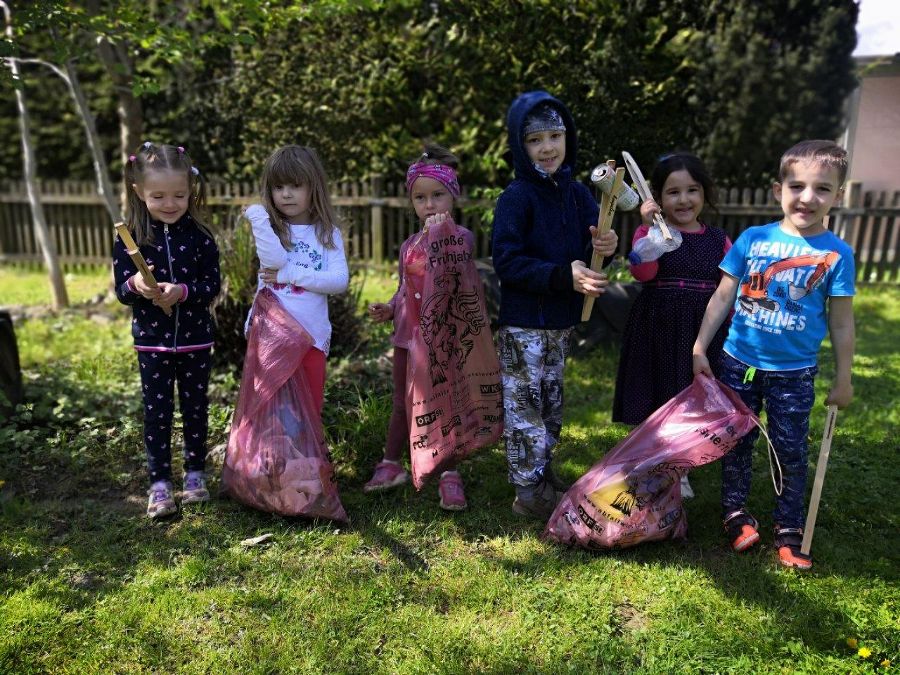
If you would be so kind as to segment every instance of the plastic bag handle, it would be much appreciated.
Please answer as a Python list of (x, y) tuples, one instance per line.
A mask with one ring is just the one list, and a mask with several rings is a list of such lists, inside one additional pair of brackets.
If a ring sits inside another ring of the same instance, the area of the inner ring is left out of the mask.
[[(777, 496), (781, 496), (783, 491), (783, 471), (776, 451), (765, 428), (757, 417), (753, 415), (752, 420), (756, 426), (760, 429), (766, 440), (768, 447), (768, 456), (770, 468), (770, 472), (775, 492)], [(775, 473), (775, 469), (776, 465), (778, 469), (778, 479), (776, 482)]]

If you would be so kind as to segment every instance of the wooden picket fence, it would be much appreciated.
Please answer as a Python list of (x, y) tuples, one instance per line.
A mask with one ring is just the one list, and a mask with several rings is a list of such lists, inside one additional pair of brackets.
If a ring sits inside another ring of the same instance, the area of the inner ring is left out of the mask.
[[(401, 242), (418, 229), (402, 183), (387, 182), (377, 178), (367, 182), (340, 182), (332, 185), (332, 198), (344, 226), (348, 257), (369, 264), (395, 264)], [(865, 192), (860, 182), (849, 183), (843, 206), (832, 210), (832, 229), (854, 248), (859, 281), (900, 283), (900, 257), (897, 250), (900, 231), (900, 192)], [(114, 232), (94, 183), (82, 181), (44, 181), (39, 186), (41, 202), (63, 266), (108, 265)], [(22, 182), (4, 182), (0, 184), (0, 264), (42, 265), (41, 253), (34, 237), (31, 214)], [(720, 189), (717, 213), (709, 213), (709, 220), (725, 229), (733, 241), (746, 227), (775, 220), (782, 214), (769, 189)], [(212, 180), (209, 185), (208, 202), (212, 229), (225, 235), (235, 225), (244, 206), (258, 200), (255, 185)], [(457, 203), (456, 219), (476, 234), (476, 252), (479, 257), (490, 255), (490, 231), (483, 217), (493, 209), (493, 201), (463, 196)], [(621, 254), (626, 254), (639, 219), (637, 211), (617, 214), (614, 226), (619, 235)]]

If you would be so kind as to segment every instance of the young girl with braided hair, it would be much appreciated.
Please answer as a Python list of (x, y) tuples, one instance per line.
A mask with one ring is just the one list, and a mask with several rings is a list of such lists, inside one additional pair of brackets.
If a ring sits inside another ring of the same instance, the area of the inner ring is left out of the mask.
[(204, 473), (207, 448), (208, 407), (207, 390), (210, 372), (213, 328), (209, 307), (220, 291), (219, 252), (213, 237), (201, 218), (205, 200), (205, 183), (183, 147), (145, 142), (129, 159), (125, 168), (128, 198), (126, 214), (127, 226), (158, 283), (153, 288), (143, 280), (120, 238), (116, 238), (113, 251), (113, 266), (117, 299), (133, 310), (132, 330), (141, 379), (144, 408), (144, 441), (151, 484), (146, 514), (151, 518), (161, 518), (178, 512), (172, 486), (171, 431), (174, 408), (174, 385), (177, 380), (183, 427), (184, 478), (181, 499), (182, 505), (209, 500)]

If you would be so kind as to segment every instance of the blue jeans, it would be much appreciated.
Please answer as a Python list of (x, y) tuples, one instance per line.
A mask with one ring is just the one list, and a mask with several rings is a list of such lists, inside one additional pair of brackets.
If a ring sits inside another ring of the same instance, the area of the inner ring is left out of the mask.
[[(764, 399), (767, 413), (767, 430), (783, 471), (783, 490), (781, 495), (776, 497), (776, 506), (773, 515), (775, 526), (802, 529), (805, 519), (804, 503), (807, 474), (809, 417), (814, 401), (814, 379), (818, 370), (817, 366), (787, 371), (773, 371), (757, 370), (749, 381), (745, 381), (749, 366), (722, 352), (720, 380), (736, 391), (744, 402), (758, 416)], [(722, 460), (722, 503), (723, 517), (734, 510), (744, 508), (750, 491), (752, 468), (752, 451), (760, 431), (755, 428), (740, 441)]]

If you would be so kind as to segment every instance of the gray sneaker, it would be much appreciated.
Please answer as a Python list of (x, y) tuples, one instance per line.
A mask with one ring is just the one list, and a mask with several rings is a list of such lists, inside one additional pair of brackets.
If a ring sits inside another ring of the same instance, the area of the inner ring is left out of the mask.
[(556, 475), (551, 465), (549, 463), (544, 470), (544, 480), (552, 486), (552, 488), (558, 492), (565, 493), (571, 488), (572, 484), (565, 482)]
[(531, 491), (521, 491), (516, 497), (512, 505), (512, 509), (516, 514), (545, 521), (549, 519), (563, 493), (555, 491), (549, 483), (545, 483)]
[(149, 518), (154, 519), (163, 518), (177, 513), (178, 508), (174, 500), (171, 483), (167, 483), (159, 487), (150, 489), (147, 509), (146, 513)]

